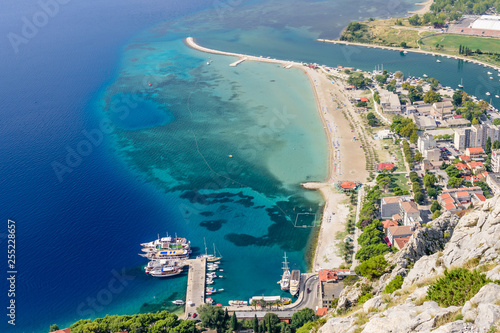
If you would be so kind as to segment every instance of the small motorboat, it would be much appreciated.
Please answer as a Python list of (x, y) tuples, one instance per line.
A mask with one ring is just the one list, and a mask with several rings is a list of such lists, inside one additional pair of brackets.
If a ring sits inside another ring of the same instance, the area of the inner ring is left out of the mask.
[(174, 304), (177, 305), (183, 305), (186, 303), (182, 300), (176, 300), (171, 302)]

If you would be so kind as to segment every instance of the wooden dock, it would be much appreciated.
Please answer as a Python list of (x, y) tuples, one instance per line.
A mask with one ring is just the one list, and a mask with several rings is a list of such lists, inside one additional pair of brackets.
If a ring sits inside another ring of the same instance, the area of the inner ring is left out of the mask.
[(189, 267), (187, 289), (186, 294), (185, 317), (187, 320), (190, 314), (197, 312), (196, 308), (201, 305), (205, 304), (205, 297), (206, 275), (206, 259), (191, 259), (187, 260)]

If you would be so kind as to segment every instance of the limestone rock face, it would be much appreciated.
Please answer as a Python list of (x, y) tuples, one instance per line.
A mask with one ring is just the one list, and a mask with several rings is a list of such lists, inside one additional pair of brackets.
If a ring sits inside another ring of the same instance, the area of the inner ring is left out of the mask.
[[(500, 195), (476, 205), (474, 209), (466, 213), (462, 218), (446, 213), (423, 228), (415, 232), (406, 246), (400, 251), (386, 255), (386, 260), (394, 266), (393, 272), (383, 275), (377, 282), (364, 279), (353, 286), (347, 287), (341, 294), (338, 309), (344, 309), (356, 304), (361, 293), (360, 284), (371, 284), (374, 297), (366, 302), (361, 309), (344, 317), (332, 318), (320, 329), (321, 333), (352, 332), (374, 333), (385, 332), (397, 333), (416, 332), (457, 333), (478, 333), (489, 332), (493, 326), (500, 327), (500, 284), (490, 283), (482, 287), (479, 292), (462, 306), (440, 307), (436, 302), (425, 301), (428, 285), (441, 276), (445, 269), (460, 267), (472, 268), (481, 266), (489, 280), (500, 280)], [(384, 288), (397, 274), (404, 277), (403, 287), (391, 295), (381, 295)]]

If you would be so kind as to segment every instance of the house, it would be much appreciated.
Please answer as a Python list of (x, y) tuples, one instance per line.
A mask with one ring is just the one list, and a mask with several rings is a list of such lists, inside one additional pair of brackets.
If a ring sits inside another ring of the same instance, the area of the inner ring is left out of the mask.
[(320, 290), (320, 304), (324, 307), (330, 308), (332, 301), (336, 298), (335, 295), (338, 297), (344, 286), (338, 284), (338, 282), (347, 276), (351, 275), (350, 270), (346, 269), (321, 269), (318, 273), (319, 282)]
[(402, 112), (401, 104), (398, 95), (395, 94), (391, 92), (385, 92), (384, 94), (380, 95), (380, 104), (382, 107), (384, 112), (386, 113), (399, 114)]
[(400, 210), (399, 214), (400, 214), (402, 218), (402, 222), (404, 226), (411, 226), (417, 224), (419, 225), (422, 221), (421, 217), (420, 216), (420, 212), (415, 202), (411, 201), (406, 201), (408, 202), (400, 202)]
[(387, 230), (387, 236), (389, 243), (388, 245), (390, 246), (394, 244), (394, 240), (397, 238), (406, 237), (408, 237), (412, 235), (414, 231), (411, 226), (395, 226), (393, 227), (389, 227)]
[(484, 171), (487, 170), (482, 162), (474, 161), (472, 161), (467, 163), (468, 168), (472, 171), (473, 174), (479, 174)]
[(400, 250), (409, 242), (410, 236), (406, 237), (395, 238), (394, 245), (398, 250)]
[(474, 193), (472, 197), (472, 201), (475, 202), (482, 202), (486, 200), (486, 197), (484, 195), (480, 194), (478, 194)]
[(398, 220), (392, 217), (395, 216), (393, 215), (399, 214), (401, 219), (400, 210), (400, 201), (410, 201), (414, 199), (409, 195), (407, 196), (382, 197), (381, 202), (381, 219), (391, 219)]
[(369, 102), (369, 99), (366, 97), (361, 97), (360, 100), (360, 102)]
[(471, 204), (472, 200), (479, 200), (483, 197), (483, 193), (481, 188), (477, 186), (472, 187), (455, 189), (444, 190), (442, 194), (438, 196), (437, 202), (442, 206), (444, 210), (453, 213), (457, 212), (464, 209)]
[(500, 173), (488, 173), (486, 179), (486, 183), (495, 194), (500, 192)]
[(462, 162), (467, 162), (471, 161), (471, 158), (469, 156), (465, 155), (460, 155), (459, 158)]
[(394, 164), (390, 163), (379, 163), (378, 166), (378, 171), (387, 170), (392, 170), (395, 166)]
[(320, 317), (321, 317), (327, 314), (328, 312), (328, 307), (321, 307), (323, 308), (318, 308), (316, 312), (316, 315)]
[(429, 134), (425, 134), (425, 135), (418, 137), (417, 144), (417, 149), (421, 152), (423, 152), (428, 149), (432, 149), (437, 147), (436, 141), (435, 140), (433, 136)]
[(444, 118), (451, 117), (453, 113), (453, 104), (449, 101), (444, 101), (442, 102), (437, 102), (432, 104), (432, 108), (431, 115), (433, 115), (436, 119), (443, 120)]
[(422, 154), (425, 159), (431, 161), (431, 162), (435, 162), (440, 161), (441, 157), (441, 150), (438, 148), (431, 148), (433, 149), (429, 149), (423, 150), (423, 154)]
[(383, 228), (385, 232), (386, 230), (386, 229), (392, 226), (398, 226), (399, 224), (397, 220), (386, 220), (382, 222)]
[(466, 148), (465, 155), (469, 157), (471, 160), (476, 161), (484, 161), (484, 160), (486, 156), (484, 151), (482, 147), (480, 146), (476, 147), (474, 147)]

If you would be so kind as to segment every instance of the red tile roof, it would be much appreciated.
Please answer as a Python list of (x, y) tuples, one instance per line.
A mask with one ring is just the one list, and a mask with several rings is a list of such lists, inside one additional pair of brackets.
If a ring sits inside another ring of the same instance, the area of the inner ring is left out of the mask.
[(406, 235), (413, 234), (413, 231), (412, 231), (410, 226), (394, 226), (388, 228), (390, 232), (393, 236), (395, 238), (399, 235)]
[(461, 115), (453, 115), (454, 120), (455, 119), (459, 119), (464, 117)]
[(393, 220), (400, 220), (401, 218), (401, 216), (399, 214), (395, 214), (392, 216)]
[(477, 198), (481, 201), (485, 201), (486, 199), (484, 195), (479, 194), (475, 194)]
[(385, 169), (388, 170), (392, 170), (394, 168), (394, 164), (388, 163), (379, 163), (378, 165), (378, 169), (381, 170)]
[(450, 210), (455, 208), (454, 204), (451, 203), (446, 205), (443, 207), (447, 210)]
[(343, 182), (340, 186), (345, 189), (354, 189), (356, 186), (356, 184), (352, 182)]
[(328, 311), (328, 307), (324, 307), (322, 308), (318, 308), (317, 312), (316, 313), (317, 315), (321, 317), (322, 316), (326, 315)]
[(440, 195), (441, 199), (451, 198), (450, 194), (448, 193), (444, 193)]
[(397, 221), (393, 220), (386, 220), (382, 222), (383, 228), (386, 229), (392, 226), (397, 226), (399, 225)]
[(461, 160), (465, 162), (467, 161), (471, 161), (470, 157), (466, 155), (462, 155), (458, 158)]
[(367, 97), (361, 97), (360, 100), (362, 102), (368, 102), (369, 101)]
[(469, 166), (472, 170), (472, 168), (481, 167), (483, 168), (484, 166), (485, 165), (481, 162), (476, 161), (472, 161), (466, 164)]
[(394, 239), (395, 245), (397, 245), (398, 248), (401, 249), (407, 244), (410, 238), (409, 235), (408, 237), (404, 237), (396, 238)]
[(461, 163), (457, 163), (456, 166), (457, 169), (460, 170), (467, 170), (469, 168), (467, 164)]
[(477, 154), (484, 153), (484, 151), (482, 147), (469, 147), (471, 148), (467, 148), (466, 151), (470, 153)]
[(447, 204), (454, 203), (454, 199), (450, 197), (451, 198), (448, 198), (444, 200), (443, 201), (445, 205)]
[(400, 204), (402, 205), (401, 206), (406, 213), (415, 213), (419, 212), (417, 205), (413, 202), (404, 202)]
[(335, 271), (330, 269), (323, 269), (318, 272), (319, 277), (319, 281), (322, 282), (333, 280), (337, 279), (337, 275)]
[(469, 193), (467, 191), (463, 191), (461, 192), (457, 192), (457, 197), (465, 197), (469, 196)]

